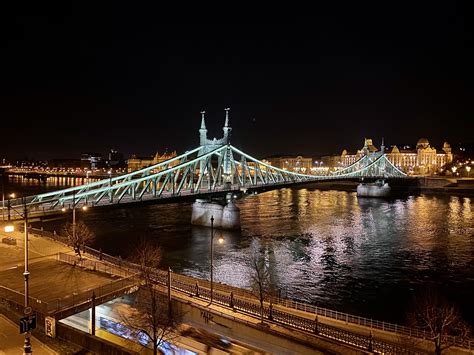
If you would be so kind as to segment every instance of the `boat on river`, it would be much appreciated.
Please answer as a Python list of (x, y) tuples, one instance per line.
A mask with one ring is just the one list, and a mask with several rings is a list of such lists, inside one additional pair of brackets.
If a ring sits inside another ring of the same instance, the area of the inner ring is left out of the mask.
[(361, 182), (357, 187), (357, 197), (376, 197), (380, 198), (389, 197), (391, 193), (391, 188), (388, 183), (383, 180), (378, 180), (374, 182), (368, 183)]

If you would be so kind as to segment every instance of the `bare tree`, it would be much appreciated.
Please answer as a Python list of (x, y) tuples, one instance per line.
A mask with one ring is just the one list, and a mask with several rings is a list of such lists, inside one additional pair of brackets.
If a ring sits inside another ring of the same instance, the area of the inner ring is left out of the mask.
[(75, 224), (75, 226), (71, 223), (66, 223), (63, 228), (63, 232), (67, 239), (69, 244), (72, 246), (76, 254), (81, 258), (81, 248), (83, 249), (85, 245), (91, 243), (95, 238), (94, 234), (84, 222), (80, 221)]
[(434, 342), (435, 350), (435, 354), (439, 355), (444, 350), (454, 345), (454, 338), (461, 342), (470, 336), (470, 326), (463, 320), (459, 310), (446, 299), (433, 290), (429, 290), (415, 297), (413, 310), (408, 314), (408, 318), (410, 325), (425, 330), (429, 338)]
[(179, 333), (180, 315), (178, 311), (171, 308), (171, 304), (166, 293), (164, 293), (157, 288), (154, 281), (157, 274), (162, 254), (160, 248), (148, 242), (142, 241), (131, 258), (129, 260), (139, 265), (139, 276), (141, 280), (141, 284), (135, 298), (130, 312), (126, 314), (121, 314), (122, 321), (138, 335), (141, 333), (146, 334), (153, 346), (153, 353), (158, 355), (158, 349), (165, 337), (167, 341), (172, 341), (174, 336)]
[(269, 296), (273, 296), (276, 288), (275, 283), (272, 277), (272, 273), (271, 273), (274, 262), (267, 251), (263, 247), (259, 247), (254, 244), (251, 248), (250, 257), (248, 261), (250, 284), (251, 290), (255, 297), (259, 300), (260, 306), (261, 323), (263, 324), (264, 312), (264, 302)]

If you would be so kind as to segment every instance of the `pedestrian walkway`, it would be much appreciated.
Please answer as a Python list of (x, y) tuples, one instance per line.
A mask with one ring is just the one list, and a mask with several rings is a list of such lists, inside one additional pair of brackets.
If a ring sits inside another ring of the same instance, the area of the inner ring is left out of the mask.
[[(24, 266), (24, 233), (19, 231), (8, 233), (1, 231), (0, 234), (0, 239), (8, 237), (15, 239), (17, 245), (11, 245), (0, 242), (0, 270), (4, 270)], [(56, 258), (57, 253), (61, 252), (71, 254), (73, 253), (72, 249), (51, 239), (37, 236), (32, 233), (29, 233), (28, 240), (28, 246), (29, 264), (49, 258)]]

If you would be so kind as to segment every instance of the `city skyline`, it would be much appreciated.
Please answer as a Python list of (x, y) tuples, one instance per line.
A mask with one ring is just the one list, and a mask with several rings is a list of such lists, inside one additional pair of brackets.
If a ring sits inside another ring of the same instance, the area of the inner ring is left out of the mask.
[[(205, 110), (210, 136), (220, 136), (225, 107), (230, 107), (231, 124), (234, 129), (232, 143), (260, 157), (278, 153), (314, 155), (337, 153), (348, 146), (357, 150), (363, 137), (371, 137), (376, 141), (384, 137), (387, 144), (414, 142), (425, 136), (437, 147), (444, 143), (472, 143), (472, 61), (473, 57), (472, 22), (460, 4), (427, 7), (419, 5), (410, 6), (410, 13), (401, 7), (389, 10), (357, 7), (343, 12), (327, 7), (313, 17), (294, 18), (292, 23), (263, 23), (250, 19), (246, 23), (201, 21), (182, 24), (159, 24), (153, 17), (118, 14), (102, 17), (76, 15), (55, 17), (12, 17), (3, 23), (5, 41), (2, 62), (7, 70), (1, 84), (0, 110), (3, 126), (0, 148), (2, 155), (14, 158), (27, 156), (42, 159), (78, 156), (82, 151), (105, 152), (113, 147), (128, 156), (135, 154), (140, 156), (167, 149), (183, 152), (196, 144), (201, 110)], [(18, 136), (25, 138), (18, 145)]]

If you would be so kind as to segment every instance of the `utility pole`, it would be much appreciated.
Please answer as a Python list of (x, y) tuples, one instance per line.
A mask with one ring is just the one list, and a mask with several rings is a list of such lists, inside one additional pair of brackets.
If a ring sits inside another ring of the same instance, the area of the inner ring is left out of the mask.
[[(24, 257), (25, 261), (24, 278), (25, 286), (24, 284), (25, 290), (25, 297), (24, 301), (25, 305), (25, 309), (29, 307), (29, 280), (28, 259), (28, 213), (26, 201), (26, 198), (23, 199), (24, 205), (24, 235), (25, 255)], [(32, 354), (30, 339), (30, 333), (29, 331), (25, 333), (24, 354)]]
[(211, 256), (210, 275), (211, 282), (210, 289), (210, 302), (212, 305), (213, 299), (213, 240), (214, 236), (213, 227), (214, 218), (212, 214), (210, 221), (211, 219), (211, 239), (210, 252)]
[(73, 238), (74, 244), (76, 241), (76, 218), (75, 201), (75, 192), (73, 192), (73, 197), (72, 201), (73, 207), (73, 222), (72, 227), (73, 231)]

